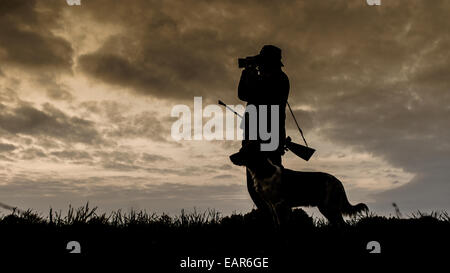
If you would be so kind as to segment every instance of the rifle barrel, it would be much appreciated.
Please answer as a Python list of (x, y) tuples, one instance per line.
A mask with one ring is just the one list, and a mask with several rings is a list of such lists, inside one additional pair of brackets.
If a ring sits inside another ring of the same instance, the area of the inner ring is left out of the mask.
[(242, 118), (244, 117), (235, 111), (230, 107), (226, 104), (220, 100), (218, 100), (218, 104), (221, 105), (223, 105), (224, 106), (238, 116), (238, 117)]

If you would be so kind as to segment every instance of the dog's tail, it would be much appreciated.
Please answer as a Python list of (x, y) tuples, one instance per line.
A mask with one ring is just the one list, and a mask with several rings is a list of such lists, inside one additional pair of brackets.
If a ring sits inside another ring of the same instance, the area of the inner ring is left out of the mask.
[(350, 204), (344, 192), (344, 198), (343, 202), (342, 213), (349, 216), (354, 215), (358, 213), (364, 212), (368, 212), (369, 210), (366, 204), (362, 203), (359, 203), (355, 205)]

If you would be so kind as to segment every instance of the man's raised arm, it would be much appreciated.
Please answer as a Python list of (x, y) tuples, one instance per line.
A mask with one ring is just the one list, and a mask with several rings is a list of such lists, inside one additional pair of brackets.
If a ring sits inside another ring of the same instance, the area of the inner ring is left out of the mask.
[(238, 88), (238, 96), (240, 100), (248, 102), (250, 99), (251, 101), (254, 96), (256, 91), (256, 83), (258, 79), (258, 75), (256, 69), (244, 69), (242, 72)]

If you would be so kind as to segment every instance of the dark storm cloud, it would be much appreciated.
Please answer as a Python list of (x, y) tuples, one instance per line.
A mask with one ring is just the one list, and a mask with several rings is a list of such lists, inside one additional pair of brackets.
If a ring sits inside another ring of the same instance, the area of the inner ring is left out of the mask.
[(35, 81), (46, 89), (46, 93), (48, 97), (54, 100), (62, 100), (69, 101), (73, 100), (74, 97), (68, 89), (68, 88), (65, 84), (57, 83), (53, 73), (49, 74), (45, 73), (38, 73), (40, 74), (35, 77), (37, 78)]
[(18, 0), (14, 1), (1, 1), (0, 6), (0, 45), (0, 60), (2, 64), (12, 65), (27, 69), (30, 69), (36, 72), (41, 69), (57, 71), (70, 71), (72, 64), (72, 60), (73, 50), (69, 42), (60, 37), (54, 35), (52, 31), (54, 29), (59, 28), (60, 13), (58, 8), (63, 1), (51, 1), (52, 4), (57, 4), (50, 7), (38, 8), (42, 1), (24, 0)]
[[(309, 45), (309, 57), (303, 55), (303, 62), (297, 65), (296, 84), (303, 91), (301, 97), (304, 104), (310, 102), (316, 110), (311, 112), (313, 123), (319, 133), (332, 141), (366, 151), (383, 158), (393, 165), (416, 175), (410, 184), (374, 196), (382, 207), (394, 201), (410, 210), (419, 209), (437, 209), (448, 208), (450, 204), (447, 197), (450, 187), (448, 182), (450, 162), (450, 130), (448, 126), (450, 119), (450, 97), (447, 91), (449, 82), (445, 75), (450, 71), (449, 38), (445, 31), (450, 25), (449, 20), (443, 20), (450, 9), (449, 2), (437, 1), (431, 5), (425, 1), (418, 1), (411, 5), (401, 1), (395, 3), (386, 3), (386, 7), (377, 12), (369, 13), (370, 9), (364, 8), (361, 13), (357, 13), (358, 9), (346, 8), (327, 18), (330, 24), (321, 24), (309, 21), (307, 25), (311, 35), (305, 37)], [(324, 11), (319, 8), (310, 15), (319, 16)], [(359, 24), (349, 24), (353, 21)]]
[[(79, 69), (94, 78), (113, 84), (129, 88), (140, 93), (165, 98), (176, 98), (189, 99), (195, 95), (216, 96), (231, 92), (236, 86), (233, 73), (228, 67), (231, 63), (236, 66), (236, 45), (246, 38), (238, 39), (241, 35), (238, 29), (229, 29), (225, 30), (213, 25), (208, 26), (207, 21), (197, 26), (198, 22), (190, 22), (194, 17), (208, 12), (209, 5), (201, 1), (186, 3), (180, 2), (176, 12), (169, 11), (171, 4), (167, 5), (162, 2), (135, 1), (133, 6), (124, 6), (104, 1), (94, 1), (86, 5), (86, 12), (92, 12), (97, 21), (111, 23), (115, 22), (127, 27), (126, 33), (117, 34), (109, 39), (96, 51), (81, 55), (78, 60)], [(197, 9), (194, 15), (191, 10), (186, 10), (186, 14), (178, 14), (184, 9), (183, 5), (193, 5), (191, 9)], [(213, 17), (217, 18), (221, 14), (210, 14), (212, 23)], [(232, 20), (232, 18), (220, 18), (220, 20)], [(103, 4), (108, 7), (99, 9)]]
[[(194, 166), (180, 167), (176, 168), (172, 167), (163, 168), (154, 166), (156, 167), (143, 167), (144, 170), (150, 173), (155, 173), (160, 174), (167, 175), (171, 174), (180, 176), (181, 177), (197, 176), (203, 174), (204, 174), (204, 169), (200, 166)], [(211, 172), (215, 172), (213, 169)]]
[[(89, 166), (98, 166), (108, 170), (123, 171), (127, 172), (132, 171), (142, 171), (150, 173), (167, 174), (173, 174), (181, 176), (197, 174), (201, 174), (201, 168), (193, 167), (185, 167), (161, 168), (161, 163), (165, 163), (172, 160), (171, 158), (157, 154), (143, 153), (137, 153), (131, 150), (127, 151), (83, 150), (76, 150), (67, 145), (66, 149), (50, 149), (50, 151), (45, 151), (45, 144), (43, 149), (38, 146), (31, 146), (28, 148), (24, 148), (14, 155), (17, 159), (30, 160), (40, 158), (49, 160), (55, 162), (79, 164)], [(5, 151), (11, 151), (17, 148), (9, 144), (0, 144), (0, 152)], [(115, 147), (118, 149), (121, 147)]]
[(0, 108), (0, 129), (12, 134), (22, 134), (32, 136), (37, 136), (52, 137), (65, 142), (72, 143), (84, 143), (94, 145), (99, 145), (104, 143), (105, 141), (95, 127), (94, 122), (76, 117), (77, 116), (70, 116), (48, 103), (43, 104), (42, 111), (26, 103), (22, 103), (15, 107), (5, 107)]
[(109, 151), (111, 152), (101, 151), (96, 151), (93, 155), (98, 158), (98, 164), (107, 169), (112, 169), (122, 171), (133, 171), (142, 169), (142, 166), (135, 164), (137, 159), (140, 158), (138, 154), (131, 152)]
[(224, 179), (231, 179), (236, 177), (233, 175), (216, 175), (218, 176), (214, 176), (213, 179), (221, 180)]
[(167, 124), (172, 124), (172, 120), (168, 118), (162, 118), (158, 112), (154, 111), (144, 111), (137, 113), (129, 113), (130, 107), (114, 101), (108, 101), (87, 101), (80, 103), (78, 109), (84, 109), (86, 115), (96, 114), (108, 120), (113, 126), (106, 128), (103, 132), (106, 137), (111, 138), (116, 138), (120, 139), (127, 138), (142, 138), (162, 142), (166, 142), (168, 137), (170, 134), (170, 126)]
[(0, 156), (0, 160), (5, 161), (13, 162), (15, 160), (11, 158), (3, 155), (1, 153)]
[(104, 100), (100, 101), (84, 101), (77, 105), (79, 106), (72, 109), (81, 109), (85, 110), (87, 115), (94, 114), (98, 115), (112, 123), (115, 124), (122, 122), (127, 121), (127, 117), (123, 114), (130, 110), (130, 107), (120, 102), (109, 100)]
[(102, 151), (95, 151), (94, 156), (101, 158), (104, 160), (109, 160), (114, 162), (118, 162), (128, 164), (132, 164), (139, 158), (139, 154), (138, 154), (131, 152), (112, 151), (108, 152)]
[[(236, 58), (244, 54), (255, 54), (263, 44), (273, 42), (284, 48), (289, 70), (295, 70), (296, 88), (309, 88), (318, 81), (326, 79), (329, 75), (344, 76), (366, 71), (360, 69), (364, 62), (370, 59), (369, 69), (377, 68), (378, 73), (388, 73), (380, 67), (391, 64), (402, 65), (389, 57), (406, 56), (410, 53), (397, 46), (401, 44), (389, 35), (401, 33), (410, 10), (395, 12), (389, 11), (382, 14), (375, 9), (370, 10), (363, 1), (317, 2), (292, 1), (286, 2), (254, 1), (186, 1), (168, 4), (163, 2), (133, 1), (133, 5), (125, 7), (100, 1), (92, 1), (85, 6), (86, 12), (92, 12), (99, 22), (117, 23), (127, 27), (127, 31), (110, 38), (98, 51), (85, 54), (79, 58), (80, 69), (93, 77), (106, 82), (132, 88), (141, 93), (162, 97), (188, 98), (194, 95), (233, 97), (239, 71), (236, 66)], [(396, 6), (394, 10), (402, 10)], [(390, 26), (387, 30), (383, 25)]]
[(386, 211), (390, 206), (392, 202), (396, 202), (400, 209), (407, 212), (428, 211), (428, 212), (433, 211), (448, 210), (449, 207), (448, 196), (450, 196), (450, 189), (449, 185), (450, 181), (448, 173), (448, 162), (446, 168), (434, 168), (429, 171), (421, 173), (414, 177), (410, 183), (392, 190), (387, 191), (372, 195), (378, 203), (373, 205), (375, 208)]
[(47, 155), (45, 151), (39, 148), (34, 148), (34, 147), (32, 148), (28, 148), (23, 150), (20, 156), (22, 160), (32, 160), (38, 158), (46, 158), (47, 156)]
[(6, 143), (0, 143), (0, 153), (3, 152), (9, 152), (15, 150), (17, 147), (14, 145)]
[(143, 153), (141, 157), (141, 160), (145, 162), (156, 162), (165, 161), (169, 161), (172, 159), (170, 158), (156, 154)]
[[(126, 172), (139, 171), (156, 174), (171, 175), (175, 175), (183, 177), (204, 174), (204, 169), (209, 167), (195, 166), (188, 166), (184, 165), (180, 166), (163, 167), (162, 163), (166, 163), (173, 160), (170, 158), (159, 154), (139, 153), (132, 150), (121, 151), (117, 150), (108, 151), (104, 150), (97, 150), (89, 152), (81, 150), (66, 149), (66, 150), (53, 151), (48, 154), (55, 160), (62, 162), (67, 162), (92, 166), (98, 166), (108, 170), (121, 171)], [(31, 151), (22, 156), (26, 157), (35, 158), (39, 156), (46, 157), (49, 155), (45, 154), (37, 154), (37, 151), (44, 151), (33, 148), (26, 151)], [(210, 168), (208, 172), (215, 173), (217, 170)], [(116, 147), (118, 150), (120, 147)]]
[(135, 65), (133, 64), (125, 58), (111, 54), (102, 53), (103, 49), (97, 54), (82, 55), (79, 59), (80, 64), (83, 70), (95, 77), (109, 83), (121, 85), (127, 87), (133, 87), (139, 90), (143, 90), (147, 87), (155, 85), (160, 88), (163, 87), (163, 79), (162, 75), (155, 75), (158, 69), (152, 68), (147, 70), (145, 67), (139, 67), (142, 65)]
[(60, 151), (54, 151), (50, 153), (53, 156), (63, 161), (72, 160), (70, 161), (88, 160), (92, 159), (91, 155), (87, 152), (86, 151), (72, 150), (62, 150)]
[(170, 136), (170, 126), (166, 126), (171, 123), (164, 123), (158, 116), (156, 112), (148, 111), (143, 111), (143, 112), (130, 116), (125, 117), (119, 121), (114, 122), (116, 128), (109, 130), (105, 132), (108, 137), (127, 138), (146, 138), (151, 140), (164, 142), (167, 141), (167, 137)]
[(208, 164), (209, 165), (205, 165), (204, 167), (212, 170), (231, 170), (232, 168), (233, 167), (229, 164), (212, 165)]
[(71, 100), (73, 97), (69, 91), (62, 89), (50, 88), (48, 89), (47, 90), (47, 95), (51, 98), (57, 100)]
[(33, 140), (29, 138), (18, 138), (16, 134), (11, 138), (15, 140), (13, 141), (19, 142), (19, 141), (27, 145), (31, 145), (32, 144), (47, 150), (48, 149), (52, 149), (52, 150), (65, 148), (72, 145), (69, 143), (64, 143), (66, 142), (60, 140), (56, 141), (55, 138), (48, 136), (43, 136), (41, 135), (33, 138)]

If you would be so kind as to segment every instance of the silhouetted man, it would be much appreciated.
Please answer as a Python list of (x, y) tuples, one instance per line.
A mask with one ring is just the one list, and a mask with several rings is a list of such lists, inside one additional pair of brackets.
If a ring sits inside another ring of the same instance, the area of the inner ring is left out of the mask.
[[(255, 105), (258, 110), (260, 105), (267, 105), (268, 109), (267, 113), (268, 131), (271, 131), (271, 105), (279, 105), (279, 111), (278, 126), (279, 130), (278, 150), (264, 152), (273, 163), (282, 167), (282, 162), (281, 158), (284, 153), (284, 146), (286, 137), (285, 126), (285, 110), (289, 92), (289, 80), (287, 76), (281, 69), (283, 65), (281, 61), (281, 49), (272, 45), (264, 45), (257, 57), (257, 65), (246, 66), (242, 73), (238, 89), (238, 98), (247, 102), (247, 105)], [(251, 197), (257, 207), (263, 209), (265, 205), (256, 193), (253, 186), (249, 173), (247, 171), (247, 186)], [(243, 146), (249, 139), (249, 119), (246, 115), (245, 136), (243, 142)], [(263, 142), (259, 135), (259, 123), (254, 127), (258, 129), (258, 137), (257, 141)], [(258, 121), (260, 112), (258, 115)]]

